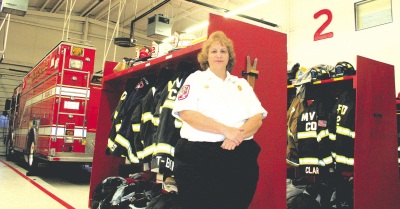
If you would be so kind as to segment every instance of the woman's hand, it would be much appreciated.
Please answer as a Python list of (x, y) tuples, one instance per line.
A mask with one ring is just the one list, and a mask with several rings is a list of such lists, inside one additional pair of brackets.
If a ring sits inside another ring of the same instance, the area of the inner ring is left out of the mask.
[(239, 146), (244, 139), (244, 129), (242, 128), (226, 127), (223, 132), (223, 134), (225, 137), (227, 139), (235, 143), (236, 146)]
[(233, 150), (237, 147), (236, 143), (231, 140), (227, 139), (225, 139), (222, 144), (221, 147), (223, 149), (229, 150)]

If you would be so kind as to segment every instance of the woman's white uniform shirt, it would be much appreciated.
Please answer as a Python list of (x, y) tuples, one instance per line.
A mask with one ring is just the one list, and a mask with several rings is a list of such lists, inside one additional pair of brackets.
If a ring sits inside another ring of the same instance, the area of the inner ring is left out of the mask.
[[(218, 77), (209, 69), (205, 71), (196, 71), (189, 76), (180, 90), (176, 99), (172, 113), (173, 116), (180, 119), (179, 112), (183, 110), (191, 110), (199, 112), (206, 116), (211, 118), (227, 126), (240, 128), (251, 116), (261, 113), (264, 119), (267, 115), (267, 111), (262, 107), (260, 102), (254, 92), (252, 88), (245, 79), (232, 75), (228, 72), (225, 81)], [(190, 141), (205, 142), (220, 142), (225, 139), (224, 135), (211, 133), (198, 130), (183, 121), (180, 133), (181, 137)], [(252, 139), (252, 136), (244, 140)]]

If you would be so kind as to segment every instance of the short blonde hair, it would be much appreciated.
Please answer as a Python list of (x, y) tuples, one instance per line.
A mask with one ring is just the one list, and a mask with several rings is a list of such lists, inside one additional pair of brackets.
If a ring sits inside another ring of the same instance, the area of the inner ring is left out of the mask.
[(202, 69), (202, 70), (206, 70), (209, 66), (208, 61), (208, 55), (209, 49), (212, 43), (216, 42), (220, 42), (222, 45), (226, 46), (228, 51), (229, 57), (228, 63), (226, 69), (230, 73), (235, 65), (236, 60), (236, 56), (235, 54), (232, 40), (227, 37), (222, 31), (217, 31), (212, 33), (209, 37), (203, 44), (201, 52), (198, 55), (198, 61)]

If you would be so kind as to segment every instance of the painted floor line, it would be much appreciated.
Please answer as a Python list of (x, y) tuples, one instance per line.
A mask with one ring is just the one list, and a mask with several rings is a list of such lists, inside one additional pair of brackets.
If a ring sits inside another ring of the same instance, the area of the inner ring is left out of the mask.
[(68, 209), (75, 209), (75, 208), (58, 197), (40, 185), (36, 182), (31, 179), (16, 169), (4, 161), (2, 160), (0, 160), (1, 162), (10, 168), (15, 172), (35, 186), (46, 194), (59, 203)]

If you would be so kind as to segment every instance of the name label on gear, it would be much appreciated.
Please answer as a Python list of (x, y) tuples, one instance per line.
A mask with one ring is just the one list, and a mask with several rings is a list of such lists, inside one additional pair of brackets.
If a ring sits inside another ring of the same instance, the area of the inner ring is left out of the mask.
[(319, 174), (319, 168), (317, 167), (311, 167), (307, 166), (306, 168), (305, 166), (305, 173), (308, 174)]
[(348, 109), (348, 106), (341, 104), (339, 104), (337, 110), (337, 114), (338, 112), (336, 123), (337, 121), (337, 125), (339, 125), (341, 120), (341, 116), (344, 116), (346, 113)]
[(303, 113), (301, 119), (301, 121), (307, 121), (314, 120), (314, 118), (316, 114), (316, 112), (305, 112), (307, 113)]
[(305, 125), (306, 132), (307, 131), (316, 131), (317, 129), (317, 122), (307, 122)]
[(164, 167), (170, 169), (172, 172), (174, 168), (174, 161), (168, 157), (164, 158), (161, 156), (156, 156), (157, 160), (157, 165), (160, 167)]

